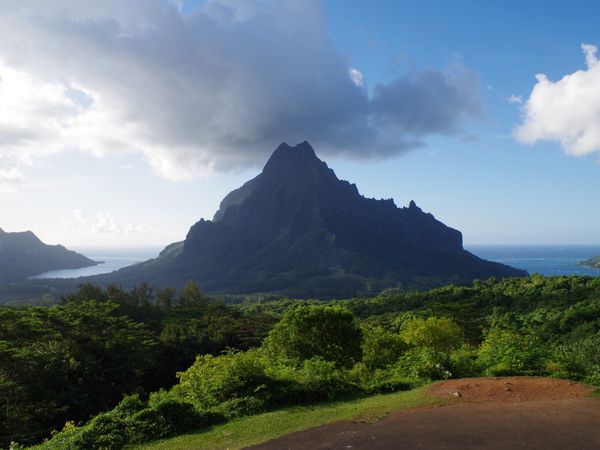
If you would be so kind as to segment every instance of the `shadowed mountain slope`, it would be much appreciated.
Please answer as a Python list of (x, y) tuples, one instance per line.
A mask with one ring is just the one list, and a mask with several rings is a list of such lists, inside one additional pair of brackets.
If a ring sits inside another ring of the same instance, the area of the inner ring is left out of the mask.
[(53, 270), (73, 269), (96, 265), (97, 263), (82, 255), (67, 249), (60, 245), (45, 245), (32, 231), (8, 233), (0, 229), (0, 282), (23, 281), (30, 276)]
[(331, 169), (317, 157), (309, 144), (304, 142), (294, 147), (282, 144), (276, 149), (259, 175), (225, 197), (212, 221), (202, 219), (191, 227), (184, 242), (169, 245), (157, 259), (121, 270), (105, 278), (128, 285), (145, 281), (165, 286), (178, 286), (188, 280), (198, 281), (205, 290), (212, 293), (275, 293), (298, 297), (339, 297), (375, 293), (386, 287), (425, 288), (450, 283), (467, 283), (477, 278), (523, 276), (526, 272), (478, 258), (463, 249), (461, 233), (436, 220), (431, 214), (425, 213), (412, 201), (408, 207), (398, 208), (392, 200), (369, 199), (360, 195), (355, 185), (339, 179)]

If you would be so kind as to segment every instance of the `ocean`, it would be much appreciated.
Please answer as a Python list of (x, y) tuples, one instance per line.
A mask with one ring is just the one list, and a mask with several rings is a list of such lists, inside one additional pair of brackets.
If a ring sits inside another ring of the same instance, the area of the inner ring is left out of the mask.
[(93, 260), (101, 263), (95, 266), (88, 267), (77, 269), (71, 269), (50, 271), (31, 277), (31, 279), (46, 279), (55, 278), (62, 279), (83, 277), (109, 273), (128, 266), (157, 257), (162, 248), (156, 247), (113, 248), (101, 248), (88, 247), (84, 248), (73, 248), (73, 250), (84, 255)]
[(600, 270), (579, 265), (580, 262), (596, 256), (600, 256), (600, 245), (465, 245), (465, 249), (482, 258), (526, 270), (531, 274), (539, 274), (549, 276), (572, 275), (579, 275), (600, 276)]
[[(578, 265), (578, 262), (600, 255), (600, 245), (466, 245), (465, 249), (482, 258), (526, 270), (531, 274), (536, 273), (549, 276), (564, 275), (579, 275), (600, 276), (600, 269), (594, 269)], [(74, 278), (101, 274), (106, 273), (156, 257), (162, 249), (157, 247), (145, 247), (143, 248), (115, 248), (111, 249), (93, 248), (80, 248), (74, 249), (96, 261), (103, 261), (100, 265), (79, 269), (61, 270), (48, 272), (32, 277), (36, 279), (59, 278)]]

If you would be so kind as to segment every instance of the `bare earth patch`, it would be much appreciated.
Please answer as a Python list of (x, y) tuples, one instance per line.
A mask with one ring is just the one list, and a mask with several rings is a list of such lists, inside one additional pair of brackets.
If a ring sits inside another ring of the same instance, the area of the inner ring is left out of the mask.
[(427, 391), (432, 395), (449, 400), (446, 406), (419, 408), (395, 412), (372, 423), (368, 421), (343, 421), (292, 434), (251, 448), (256, 449), (453, 449), (499, 449), (571, 449), (575, 450), (600, 449), (600, 398), (586, 397), (593, 389), (570, 381), (531, 377), (505, 377), (499, 378), (479, 378), (443, 381), (433, 384)]
[(494, 378), (474, 378), (442, 381), (435, 383), (428, 389), (428, 393), (439, 397), (466, 402), (480, 402), (511, 403), (542, 400), (564, 400), (584, 397), (591, 393), (593, 389), (583, 385), (565, 380), (536, 377), (498, 377)]

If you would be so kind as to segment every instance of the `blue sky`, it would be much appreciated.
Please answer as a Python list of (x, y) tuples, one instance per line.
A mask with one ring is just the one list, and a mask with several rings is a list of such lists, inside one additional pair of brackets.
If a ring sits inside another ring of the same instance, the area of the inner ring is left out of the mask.
[(518, 107), (506, 100), (511, 95), (528, 96), (535, 81), (534, 76), (540, 72), (555, 80), (584, 66), (584, 60), (579, 48), (582, 43), (600, 44), (600, 33), (596, 19), (600, 16), (600, 3), (592, 1), (525, 1), (508, 8), (504, 1), (479, 2), (475, 1), (379, 1), (376, 6), (370, 2), (335, 0), (326, 2), (331, 37), (369, 80), (387, 79), (406, 68), (406, 64), (441, 67), (454, 57), (460, 58), (481, 77), (484, 91), (484, 116), (465, 127), (477, 139), (467, 143), (455, 138), (428, 139), (428, 151), (415, 151), (403, 157), (365, 167), (342, 162), (336, 165), (343, 174), (357, 180), (363, 192), (370, 196), (393, 196), (398, 204), (406, 204), (412, 197), (439, 218), (461, 230), (467, 243), (600, 243), (600, 209), (594, 207), (600, 192), (600, 167), (597, 156), (577, 158), (565, 155), (557, 143), (540, 143), (530, 146), (517, 143), (510, 137), (513, 127), (519, 123), (521, 113)]
[[(592, 1), (578, 2), (522, 1), (507, 9), (507, 2), (326, 0), (314, 3), (315, 11), (303, 9), (297, 23), (284, 24), (321, 37), (298, 45), (299, 64), (292, 73), (271, 64), (270, 51), (256, 52), (260, 77), (279, 84), (278, 76), (294, 78), (315, 52), (333, 52), (339, 64), (358, 70), (364, 76), (364, 97), (354, 96), (348, 107), (372, 97), (377, 85), (392, 86), (395, 80), (428, 70), (444, 74), (448, 67), (458, 64), (479, 80), (476, 89), (480, 111), (475, 114), (467, 111), (452, 120), (452, 132), (430, 127), (416, 137), (423, 144), (407, 147), (388, 157), (386, 143), (373, 144), (371, 151), (368, 138), (357, 142), (357, 149), (343, 152), (343, 145), (312, 123), (306, 122), (320, 144), (315, 149), (341, 177), (356, 183), (364, 196), (395, 199), (397, 206), (407, 205), (411, 198), (446, 224), (463, 231), (465, 244), (600, 244), (600, 209), (594, 206), (600, 192), (600, 148), (571, 146), (568, 154), (564, 127), (548, 131), (548, 124), (581, 116), (592, 124), (580, 130), (594, 135), (594, 117), (599, 117), (600, 105), (593, 95), (563, 101), (552, 85), (545, 97), (531, 97), (530, 135), (534, 143), (528, 145), (512, 136), (514, 128), (524, 123), (523, 110), (536, 84), (535, 74), (544, 73), (552, 83), (587, 67), (581, 44), (600, 45), (597, 17), (600, 17), (600, 4)], [(0, 72), (13, 70), (39, 81), (24, 99), (44, 106), (58, 80), (106, 107), (85, 120), (109, 120), (97, 131), (85, 121), (75, 137), (45, 137), (26, 157), (14, 158), (14, 151), (2, 146), (2, 111), (0, 110), (0, 177), (15, 181), (0, 191), (1, 225), (7, 231), (31, 229), (47, 242), (75, 246), (160, 246), (184, 238), (189, 227), (201, 217), (211, 218), (223, 196), (258, 172), (272, 148), (271, 140), (254, 140), (257, 150), (248, 150), (228, 142), (227, 132), (240, 133), (238, 122), (216, 122), (213, 126), (226, 131), (198, 145), (203, 150), (194, 154), (194, 116), (205, 117), (195, 110), (212, 103), (211, 90), (196, 84), (197, 97), (184, 91), (163, 89), (166, 77), (144, 80), (147, 71), (135, 72), (137, 86), (110, 79), (113, 68), (125, 67), (125, 59), (108, 54), (98, 44), (70, 48), (67, 56), (57, 53), (35, 64), (11, 52), (14, 44), (0, 40)], [(202, 26), (179, 33), (177, 25), (161, 16), (166, 42), (176, 41), (181, 54), (176, 61), (170, 54), (178, 49), (160, 50), (159, 40), (136, 41), (145, 65), (126, 66), (130, 74), (139, 68), (184, 65), (195, 51), (196, 38), (204, 55), (211, 54)], [(127, 105), (107, 102), (127, 95), (146, 81), (165, 109), (122, 136), (137, 142), (129, 148), (119, 140), (123, 122), (111, 119), (136, 107), (141, 116), (156, 105), (133, 93)], [(38, 22), (28, 22), (30, 10), (13, 14), (0, 2), (3, 25), (29, 29), (24, 54), (49, 53), (42, 45), (52, 39), (63, 39), (54, 26), (40, 30)], [(284, 103), (258, 96), (246, 100), (255, 91), (224, 91), (230, 104), (238, 105), (236, 93), (246, 98), (239, 108), (253, 107), (259, 115), (264, 103), (265, 119), (242, 138), (269, 129), (269, 111), (289, 115)], [(124, 28), (130, 25), (135, 9), (128, 15), (117, 6), (69, 12), (80, 22), (117, 17), (114, 20)], [(82, 69), (91, 50), (102, 53), (112, 64), (101, 77)], [(307, 109), (345, 102), (351, 85), (322, 103), (308, 104)], [(201, 12), (207, 2), (184, 2), (181, 15), (189, 17)], [(289, 140), (284, 133), (268, 136), (293, 142), (300, 139), (302, 127), (290, 125)], [(170, 112), (177, 120), (164, 132), (153, 120)], [(257, 49), (241, 46), (228, 70)], [(169, 78), (197, 77), (192, 67), (189, 73), (168, 72)], [(260, 34), (252, 34), (248, 46), (265, 44)], [(151, 23), (159, 16), (154, 10), (139, 13)], [(233, 0), (211, 2), (229, 9), (237, 3)], [(560, 110), (550, 117), (544, 105), (556, 104)], [(236, 45), (235, 39), (225, 32), (215, 36)], [(563, 105), (586, 105), (585, 112), (560, 107)], [(159, 7), (161, 0), (148, 1), (148, 8)], [(323, 72), (337, 73), (338, 65), (324, 68)], [(271, 51), (285, 54), (285, 43)], [(521, 103), (509, 102), (509, 96), (520, 96)], [(236, 22), (255, 12), (236, 10), (243, 15)], [(53, 18), (53, 11), (33, 11)], [(162, 143), (159, 132), (172, 134)], [(292, 107), (299, 100), (290, 93)], [(180, 137), (189, 134), (191, 145)]]

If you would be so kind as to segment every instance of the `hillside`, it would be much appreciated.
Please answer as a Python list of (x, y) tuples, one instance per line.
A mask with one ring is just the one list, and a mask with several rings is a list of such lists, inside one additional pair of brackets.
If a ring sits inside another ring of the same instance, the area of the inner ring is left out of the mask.
[(283, 142), (274, 152), (259, 175), (225, 197), (212, 221), (202, 219), (191, 227), (184, 242), (172, 244), (156, 259), (96, 280), (131, 285), (150, 280), (159, 286), (180, 286), (188, 280), (196, 280), (209, 293), (273, 293), (297, 297), (315, 297), (326, 298), (370, 294), (388, 287), (423, 288), (452, 283), (467, 283), (477, 278), (523, 276), (524, 271), (480, 259), (463, 249), (461, 232), (447, 226), (419, 208), (413, 200), (408, 207), (398, 208), (392, 199), (376, 200), (363, 197), (355, 185), (339, 179), (326, 163), (320, 160), (306, 141), (292, 148)]
[(96, 262), (78, 253), (71, 251), (60, 245), (45, 245), (32, 231), (7, 233), (0, 228), (0, 282), (14, 282), (26, 280), (30, 276), (53, 270), (70, 269), (85, 267), (97, 264)]
[(581, 265), (594, 268), (600, 268), (600, 256), (596, 256), (598, 257), (591, 258), (580, 263), (580, 265)]

